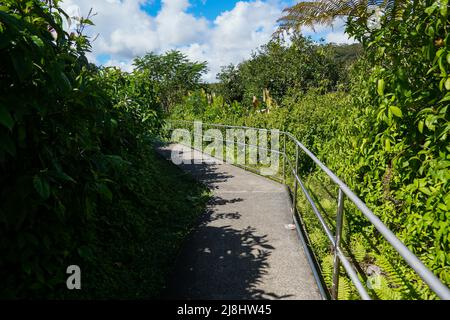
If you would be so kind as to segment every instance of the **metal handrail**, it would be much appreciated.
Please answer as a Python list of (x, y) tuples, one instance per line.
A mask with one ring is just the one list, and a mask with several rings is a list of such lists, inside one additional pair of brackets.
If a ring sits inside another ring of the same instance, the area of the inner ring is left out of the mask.
[[(367, 291), (361, 282), (355, 270), (343, 252), (340, 246), (345, 196), (349, 199), (383, 236), (390, 245), (401, 255), (404, 260), (422, 279), (437, 296), (445, 300), (450, 300), (450, 289), (440, 281), (438, 277), (424, 265), (422, 261), (409, 250), (395, 235), (367, 206), (357, 195), (309, 150), (301, 143), (291, 133), (283, 131), (278, 131), (284, 137), (283, 152), (270, 148), (264, 148), (265, 150), (278, 153), (283, 156), (283, 172), (284, 182), (286, 185), (286, 161), (288, 162), (291, 172), (295, 178), (293, 194), (293, 207), (295, 216), (298, 187), (299, 185), (311, 206), (334, 250), (333, 273), (332, 298), (337, 299), (339, 274), (339, 267), (341, 263), (347, 274), (355, 286), (362, 299), (367, 300), (371, 299)], [(317, 164), (322, 171), (339, 187), (338, 206), (336, 218), (336, 231), (334, 236), (332, 233), (310, 195), (302, 180), (298, 175), (298, 163), (300, 150), (304, 152), (313, 162)], [(257, 130), (259, 131), (270, 132), (269, 129), (217, 124), (202, 123), (203, 126), (231, 129)], [(296, 152), (295, 169), (286, 152), (286, 138), (295, 144)], [(171, 122), (194, 123), (193, 121), (177, 120)], [(241, 145), (261, 148), (258, 146), (247, 144), (245, 140)], [(296, 222), (297, 230), (301, 231)]]

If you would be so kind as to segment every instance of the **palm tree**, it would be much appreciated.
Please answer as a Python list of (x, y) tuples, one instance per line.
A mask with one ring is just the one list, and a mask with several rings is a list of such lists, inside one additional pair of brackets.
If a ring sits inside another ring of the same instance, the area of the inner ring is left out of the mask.
[(373, 13), (370, 8), (378, 7), (382, 11), (384, 15), (392, 15), (392, 17), (400, 17), (403, 12), (404, 4), (410, 1), (406, 0), (314, 0), (312, 1), (302, 1), (291, 7), (284, 9), (284, 16), (277, 21), (280, 23), (279, 29), (281, 31), (293, 29), (297, 30), (304, 26), (312, 27), (314, 30), (314, 25), (331, 25), (336, 18), (344, 17), (352, 17), (361, 20), (369, 18)]

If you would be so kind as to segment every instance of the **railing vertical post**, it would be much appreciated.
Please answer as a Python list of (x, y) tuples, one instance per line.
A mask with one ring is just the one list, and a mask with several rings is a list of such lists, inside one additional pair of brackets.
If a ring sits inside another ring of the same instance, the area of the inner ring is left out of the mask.
[(340, 246), (342, 231), (343, 220), (344, 204), (344, 194), (342, 190), (343, 189), (339, 189), (338, 204), (336, 220), (335, 243), (334, 250), (333, 273), (332, 296), (333, 300), (337, 300), (338, 296), (339, 274), (340, 264), (340, 260), (338, 254), (338, 249)]
[(286, 183), (286, 151), (286, 133), (283, 133), (283, 179), (285, 185)]
[(247, 143), (245, 131), (244, 132), (244, 165), (243, 163), (244, 167), (244, 170), (247, 170), (246, 164), (247, 152)]
[(293, 207), (294, 213), (296, 212), (297, 200), (298, 182), (298, 180), (296, 176), (298, 176), (298, 166), (299, 148), (297, 143), (296, 146), (296, 156), (295, 165), (294, 184), (294, 188), (293, 193), (294, 191), (293, 198)]

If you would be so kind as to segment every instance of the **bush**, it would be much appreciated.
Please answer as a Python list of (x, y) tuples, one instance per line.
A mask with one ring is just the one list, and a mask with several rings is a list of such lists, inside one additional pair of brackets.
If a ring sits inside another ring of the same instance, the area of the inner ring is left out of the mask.
[[(162, 124), (162, 109), (156, 96), (156, 83), (147, 79), (142, 72), (127, 74), (115, 69), (100, 69), (88, 63), (85, 55), (90, 47), (89, 40), (81, 34), (66, 34), (62, 28), (65, 13), (58, 8), (57, 1), (25, 1), (6, 0), (0, 8), (0, 270), (2, 277), (0, 298), (59, 298), (72, 296), (104, 298), (108, 297), (131, 298), (156, 296), (163, 287), (164, 278), (183, 238), (194, 220), (202, 212), (204, 190), (177, 170), (158, 160), (152, 150), (152, 137), (158, 133)], [(66, 267), (78, 264), (87, 277), (86, 290), (69, 294), (66, 289)], [(199, 200), (190, 203), (185, 201), (187, 195)], [(83, 19), (81, 24), (92, 24), (89, 20)]]

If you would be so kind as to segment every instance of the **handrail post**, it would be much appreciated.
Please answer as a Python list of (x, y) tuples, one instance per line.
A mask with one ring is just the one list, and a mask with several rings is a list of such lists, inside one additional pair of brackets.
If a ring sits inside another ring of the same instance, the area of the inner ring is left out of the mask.
[(299, 148), (297, 144), (296, 147), (296, 158), (295, 165), (294, 184), (294, 188), (293, 193), (294, 191), (293, 198), (293, 211), (295, 215), (296, 209), (297, 201), (298, 182), (298, 180), (296, 176), (298, 176), (298, 166)]
[(344, 194), (341, 188), (339, 188), (338, 204), (336, 220), (335, 243), (334, 250), (333, 273), (332, 296), (333, 300), (337, 300), (338, 296), (339, 274), (340, 264), (340, 260), (338, 254), (338, 249), (340, 246), (342, 231), (343, 220), (344, 204)]
[(285, 185), (286, 183), (286, 155), (286, 135), (287, 134), (283, 133), (283, 179)]

